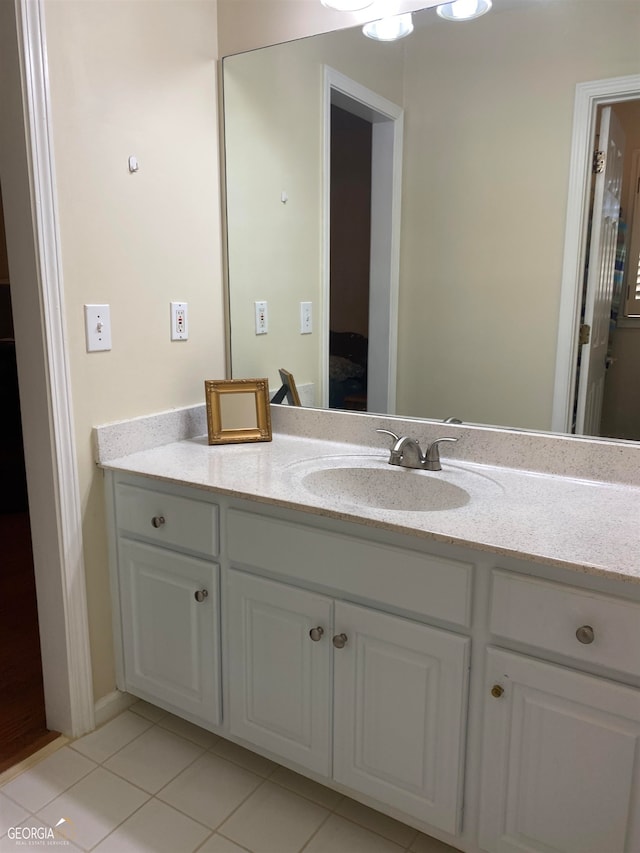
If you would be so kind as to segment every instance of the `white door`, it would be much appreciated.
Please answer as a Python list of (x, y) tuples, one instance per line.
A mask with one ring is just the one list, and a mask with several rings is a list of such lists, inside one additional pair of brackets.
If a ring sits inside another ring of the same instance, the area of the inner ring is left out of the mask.
[(220, 720), (218, 601), (218, 568), (215, 564), (153, 546), (120, 539), (120, 582), (125, 678), (127, 690), (151, 701), (156, 700), (208, 723), (218, 724)]
[(581, 348), (577, 397), (576, 434), (599, 435), (603, 398), (618, 235), (618, 227), (622, 190), (624, 147), (624, 133), (611, 107), (605, 107), (601, 115), (598, 148), (603, 154), (605, 159), (603, 171), (595, 175), (593, 212), (591, 223), (591, 240), (589, 253), (584, 324), (590, 328), (590, 341)]
[(397, 808), (409, 815), (454, 834), (460, 829), (469, 644), (469, 639), (401, 618), (338, 602), (335, 606), (335, 634), (346, 634), (345, 646), (334, 651), (334, 778), (339, 782)]
[(241, 738), (320, 774), (330, 775), (331, 675), (331, 632), (332, 602), (329, 598), (287, 585), (230, 569), (226, 576), (226, 607), (229, 671), (229, 720), (231, 732)]
[(629, 853), (640, 850), (640, 690), (519, 655), (492, 649), (488, 651), (483, 753), (480, 847), (491, 853), (551, 853)]

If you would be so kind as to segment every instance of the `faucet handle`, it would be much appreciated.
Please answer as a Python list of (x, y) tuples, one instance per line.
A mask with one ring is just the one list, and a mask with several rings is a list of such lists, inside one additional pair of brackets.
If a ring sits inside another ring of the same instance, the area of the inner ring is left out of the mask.
[(427, 449), (425, 456), (425, 462), (428, 467), (428, 470), (436, 471), (441, 470), (439, 451), (439, 444), (445, 442), (457, 442), (458, 438), (448, 437), (442, 437), (431, 442)]
[(397, 435), (391, 431), (384, 429), (376, 429), (375, 431), (379, 433), (386, 434), (392, 437), (396, 442), (400, 440), (400, 436)]

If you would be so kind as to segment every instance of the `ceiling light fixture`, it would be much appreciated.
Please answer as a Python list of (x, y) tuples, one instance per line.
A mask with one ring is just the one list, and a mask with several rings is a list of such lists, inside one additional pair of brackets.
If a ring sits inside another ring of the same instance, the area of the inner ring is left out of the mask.
[(475, 19), (488, 12), (492, 6), (491, 0), (453, 0), (455, 1), (438, 6), (436, 10), (438, 15), (444, 19), (454, 21), (462, 21)]
[(339, 11), (358, 11), (372, 5), (375, 0), (320, 0), (323, 6)]
[(400, 39), (410, 34), (414, 29), (411, 12), (388, 17), (365, 24), (362, 30), (365, 36), (372, 39), (382, 41), (391, 41)]

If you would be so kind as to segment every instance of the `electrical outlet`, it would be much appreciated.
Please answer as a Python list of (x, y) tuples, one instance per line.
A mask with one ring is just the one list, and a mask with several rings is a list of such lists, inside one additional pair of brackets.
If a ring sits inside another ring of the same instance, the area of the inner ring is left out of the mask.
[(300, 302), (300, 334), (311, 334), (313, 330), (312, 302)]
[(170, 302), (171, 329), (171, 341), (182, 341), (188, 339), (188, 304), (184, 302)]
[(86, 347), (87, 352), (102, 351), (112, 350), (111, 337), (110, 305), (102, 305), (84, 304), (85, 321)]
[(257, 301), (254, 303), (255, 309), (255, 334), (259, 335), (268, 334), (268, 326), (267, 301)]

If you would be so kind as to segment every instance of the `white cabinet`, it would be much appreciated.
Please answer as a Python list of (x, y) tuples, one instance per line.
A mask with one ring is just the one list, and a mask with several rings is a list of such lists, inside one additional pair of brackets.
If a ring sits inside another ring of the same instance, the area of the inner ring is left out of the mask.
[(137, 478), (125, 478), (114, 483), (112, 520), (114, 539), (111, 585), (114, 604), (114, 629), (118, 684), (120, 688), (201, 725), (212, 727), (221, 723), (219, 596), (219, 566), (214, 560), (219, 550), (218, 506), (210, 498), (189, 490), (163, 487)]
[[(230, 732), (316, 772), (331, 775), (338, 782), (452, 834), (458, 831), (461, 808), (469, 639), (380, 611), (339, 601), (285, 584), (231, 569), (226, 582), (229, 653)], [(334, 718), (332, 763), (330, 726)]]
[(120, 572), (121, 618), (126, 689), (137, 695), (207, 723), (220, 723), (218, 612), (218, 568), (216, 564), (124, 538), (120, 543)]
[(330, 775), (331, 677), (331, 639), (332, 601), (324, 596), (234, 570), (228, 572), (225, 588), (228, 627), (229, 723), (231, 733), (324, 776)]
[(629, 853), (640, 849), (640, 691), (620, 684), (516, 654), (490, 648), (487, 657), (480, 834), (480, 847), (492, 853), (512, 853), (560, 851), (564, 853)]
[(347, 786), (388, 804), (409, 815), (453, 834), (458, 832), (461, 806), (466, 715), (469, 640), (453, 633), (373, 610), (339, 602), (335, 606), (335, 630), (337, 637), (347, 637), (345, 646), (335, 650), (334, 737), (334, 778)]
[(119, 687), (318, 779), (469, 853), (637, 853), (640, 849), (640, 594), (638, 586), (591, 579), (556, 567), (535, 565), (472, 550), (275, 508), (126, 474), (110, 474), (112, 584)]

